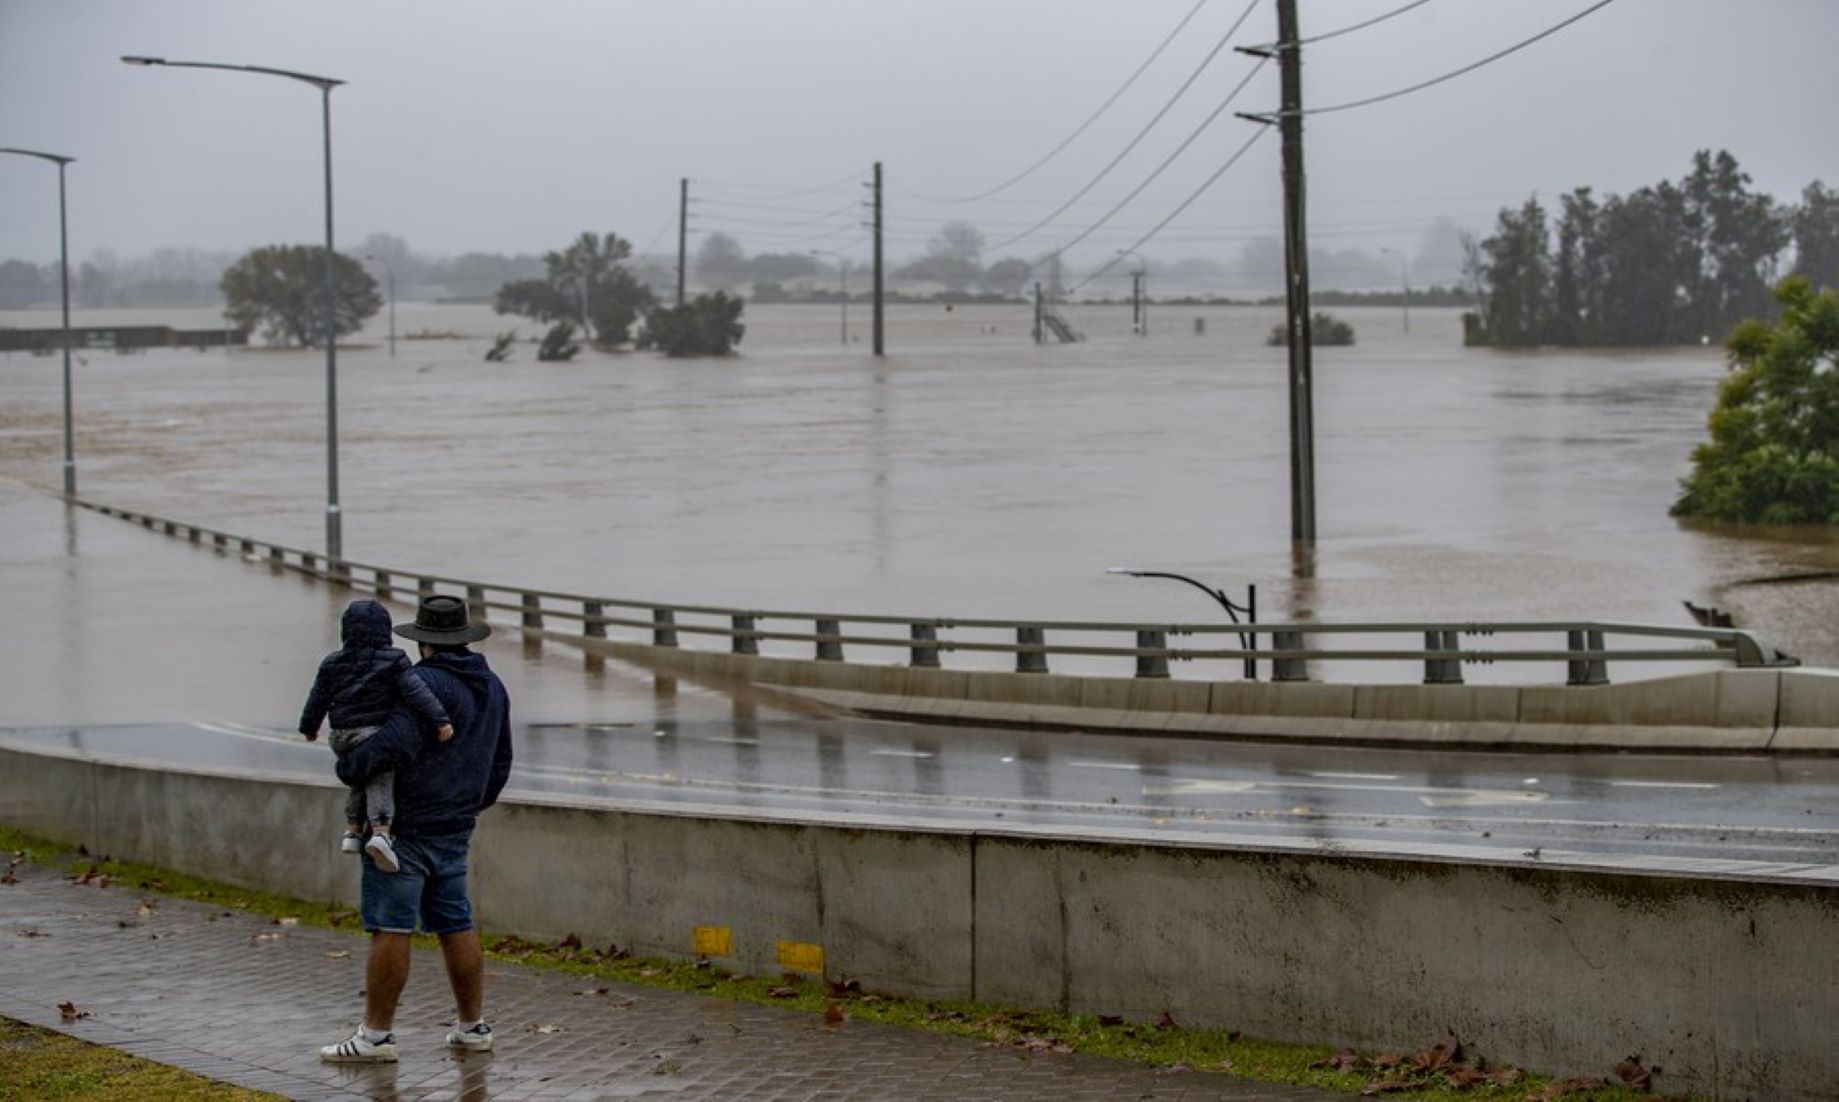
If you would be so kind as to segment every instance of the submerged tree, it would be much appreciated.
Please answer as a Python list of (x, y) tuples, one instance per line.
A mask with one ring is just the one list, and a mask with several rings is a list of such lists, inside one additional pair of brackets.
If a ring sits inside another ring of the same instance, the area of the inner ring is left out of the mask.
[[(226, 299), (225, 315), (241, 329), (252, 330), (260, 326), (270, 341), (316, 346), (325, 340), (325, 250), (322, 246), (272, 245), (252, 250), (223, 272), (219, 285)], [(334, 337), (358, 331), (382, 306), (376, 281), (352, 258), (335, 252)]]
[(545, 276), (540, 279), (517, 280), (501, 285), (493, 308), (499, 313), (523, 316), (550, 323), (566, 321), (588, 335), (598, 347), (611, 348), (630, 342), (632, 326), (655, 301), (651, 291), (637, 280), (621, 263), (631, 256), (631, 243), (613, 233), (598, 236), (584, 232), (564, 250), (544, 254)]
[(1733, 369), (1720, 386), (1718, 401), (1708, 420), (1711, 439), (1694, 450), (1692, 474), (1682, 481), (1682, 493), (1672, 510), (1675, 515), (1730, 521), (1782, 524), (1839, 524), (1839, 290), (1816, 291), (1802, 276), (1783, 281), (1774, 294), (1784, 311), (1774, 326), (1753, 320), (1743, 322), (1725, 342)]
[(721, 292), (699, 296), (681, 306), (655, 308), (647, 315), (645, 331), (639, 337), (639, 347), (660, 349), (669, 357), (729, 356), (743, 336), (746, 327), (739, 322), (744, 306), (744, 299)]

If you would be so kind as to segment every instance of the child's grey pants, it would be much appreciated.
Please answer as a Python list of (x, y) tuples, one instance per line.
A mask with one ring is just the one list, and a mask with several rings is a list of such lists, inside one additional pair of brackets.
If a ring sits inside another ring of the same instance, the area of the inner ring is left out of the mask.
[[(373, 825), (387, 825), (393, 820), (395, 807), (393, 789), (393, 772), (387, 771), (379, 774), (362, 787), (353, 787), (347, 795), (345, 815), (348, 823), (369, 823)], [(379, 728), (375, 726), (347, 729), (333, 729), (329, 736), (329, 743), (335, 754), (341, 757), (369, 739)]]

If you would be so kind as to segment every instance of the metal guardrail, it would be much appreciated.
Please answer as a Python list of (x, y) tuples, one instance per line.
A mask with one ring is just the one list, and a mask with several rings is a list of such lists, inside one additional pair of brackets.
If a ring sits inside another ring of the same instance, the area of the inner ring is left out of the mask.
[[(1716, 662), (1747, 668), (1799, 666), (1750, 632), (1734, 629), (1590, 621), (1207, 624), (1172, 624), (917, 617), (723, 607), (616, 598), (496, 584), (346, 560), (332, 563), (319, 553), (91, 502), (76, 501), (78, 506), (218, 550), (266, 561), (270, 566), (369, 591), (383, 600), (413, 592), (417, 598), (442, 593), (464, 598), (474, 618), (489, 619), (493, 612), (514, 614), (521, 628), (548, 631), (551, 620), (575, 623), (584, 639), (609, 638), (609, 628), (646, 633), (653, 646), (678, 647), (683, 634), (726, 638), (734, 654), (758, 655), (762, 641), (808, 643), (816, 661), (845, 661), (845, 646), (906, 650), (912, 667), (942, 668), (942, 655), (952, 652), (1013, 654), (1016, 673), (1047, 673), (1050, 655), (1133, 658), (1138, 678), (1168, 678), (1171, 661), (1240, 660), (1254, 679), (1260, 662), (1267, 663), (1273, 682), (1308, 681), (1307, 663), (1329, 661), (1393, 661), (1422, 663), (1424, 684), (1463, 684), (1463, 664), (1565, 663), (1568, 685), (1606, 685), (1609, 663)], [(1522, 649), (1464, 646), (1464, 638), (1498, 635), (1562, 635), (1565, 645)], [(1423, 644), (1399, 648), (1325, 647), (1310, 645), (1311, 636), (1406, 636)], [(1134, 636), (1134, 646), (1054, 642), (1049, 633)], [(1609, 649), (1609, 637), (1672, 640), (1712, 645)], [(1238, 647), (1170, 646), (1170, 638), (1218, 636), (1249, 638)], [(951, 638), (952, 631), (1011, 633), (1014, 640)], [(900, 634), (872, 634), (885, 627), (904, 628)]]

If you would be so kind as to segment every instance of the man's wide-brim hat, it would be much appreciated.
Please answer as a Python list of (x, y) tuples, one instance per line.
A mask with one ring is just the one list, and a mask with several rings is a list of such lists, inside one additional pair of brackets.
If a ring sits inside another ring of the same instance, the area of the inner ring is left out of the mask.
[(465, 601), (449, 596), (432, 596), (421, 599), (414, 622), (394, 625), (394, 632), (403, 637), (420, 642), (434, 644), (467, 644), (486, 638), (491, 632), (490, 625), (483, 623), (469, 623), (468, 609)]

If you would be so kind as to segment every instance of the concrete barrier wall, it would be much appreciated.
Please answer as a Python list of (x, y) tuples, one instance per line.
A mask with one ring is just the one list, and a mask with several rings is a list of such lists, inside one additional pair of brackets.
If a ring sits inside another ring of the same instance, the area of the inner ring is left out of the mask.
[[(1019, 829), (912, 830), (893, 823), (834, 823), (522, 801), (489, 811), (475, 840), (474, 891), (482, 922), (497, 930), (628, 946), (643, 954), (709, 955), (742, 972), (804, 971), (859, 978), (869, 988), (902, 995), (980, 999), (1149, 1019), (1168, 1011), (1182, 1024), (1238, 1029), (1257, 1037), (1389, 1049), (1421, 1047), (1450, 1029), (1485, 1057), (1561, 1074), (1603, 1074), (1632, 1052), (1664, 1067), (1663, 1087), (1725, 1097), (1832, 1099), (1839, 1070), (1830, 1024), (1839, 1018), (1839, 889), (1818, 884), (1762, 883), (1411, 858), (1365, 858), (1259, 847), (1054, 837)], [(0, 749), (0, 822), (118, 855), (258, 888), (350, 900), (356, 863), (335, 853), (340, 794), (330, 785), (136, 768)]]
[(699, 651), (555, 634), (553, 638), (653, 670), (714, 682), (773, 687), (833, 709), (906, 720), (1246, 738), (1529, 749), (1665, 749), (1716, 752), (1839, 752), (1839, 671), (1732, 669), (1598, 686), (1425, 685), (1183, 681), (880, 666)]

